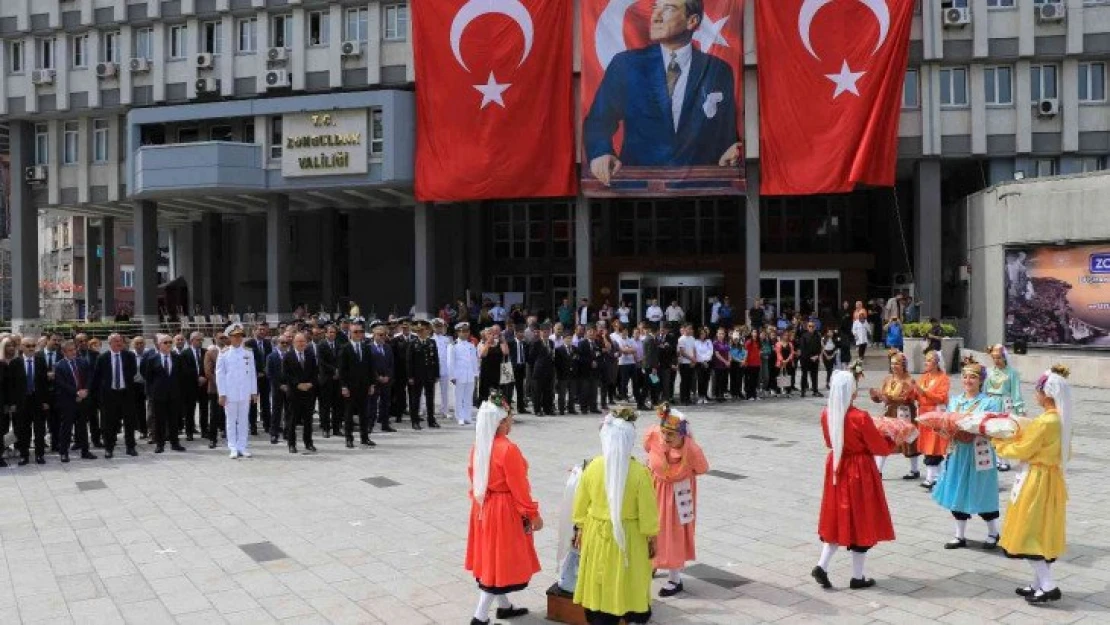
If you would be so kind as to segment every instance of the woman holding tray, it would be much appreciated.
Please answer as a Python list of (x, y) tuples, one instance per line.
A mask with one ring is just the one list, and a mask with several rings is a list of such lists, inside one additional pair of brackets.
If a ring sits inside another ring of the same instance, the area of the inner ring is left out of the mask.
[[(992, 360), (992, 365), (988, 370), (984, 388), (986, 394), (997, 399), (1001, 411), (1007, 412), (1014, 416), (1024, 416), (1026, 412), (1024, 400), (1022, 396), (1020, 378), (1017, 372), (1008, 362), (1008, 352), (1003, 344), (995, 344), (989, 348), (989, 354)], [(999, 460), (998, 467), (999, 471), (1009, 471), (1011, 467), (1006, 461)]]
[(1058, 364), (1041, 376), (1036, 385), (1036, 399), (1045, 412), (1021, 428), (1016, 436), (1009, 440), (993, 440), (998, 455), (1029, 463), (1017, 476), (1010, 496), (1011, 500), (1003, 527), (1000, 545), (1008, 557), (1029, 560), (1035, 577), (1030, 585), (1016, 590), (1017, 594), (1025, 597), (1029, 603), (1036, 604), (1059, 600), (1062, 595), (1051, 574), (1051, 564), (1066, 551), (1065, 529), (1067, 494), (1065, 471), (1070, 455), (1072, 404), (1067, 368)]
[[(949, 379), (941, 364), (941, 351), (933, 350), (925, 353), (925, 372), (919, 376), (914, 388), (918, 398), (918, 413), (923, 414), (944, 409), (948, 402), (950, 387)], [(924, 456), (926, 477), (921, 486), (930, 490), (935, 486), (941, 464), (947, 451), (948, 445), (947, 439), (931, 429), (922, 427), (916, 447)]]
[[(917, 406), (916, 384), (908, 371), (905, 353), (892, 349), (889, 354), (890, 373), (884, 380), (879, 389), (871, 389), (870, 393), (872, 401), (885, 404), (884, 415), (888, 417), (902, 417), (914, 422), (918, 413)], [(910, 461), (910, 472), (902, 477), (906, 480), (915, 480), (920, 478), (918, 449), (915, 442), (902, 445), (900, 450)], [(876, 457), (880, 475), (885, 464), (886, 456)]]

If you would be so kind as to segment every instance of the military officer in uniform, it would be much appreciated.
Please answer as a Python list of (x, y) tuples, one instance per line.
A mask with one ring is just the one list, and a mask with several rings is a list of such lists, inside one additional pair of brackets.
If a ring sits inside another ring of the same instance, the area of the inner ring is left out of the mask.
[(435, 417), (435, 386), (440, 374), (438, 347), (435, 341), (429, 337), (431, 325), (426, 319), (416, 320), (417, 338), (408, 342), (405, 361), (410, 397), (410, 414), (413, 430), (421, 430), (420, 401), (422, 394), (426, 402), (428, 426), (435, 429), (440, 427)]
[(441, 409), (440, 416), (446, 418), (450, 409), (449, 398), (449, 358), (449, 353), (453, 341), (446, 333), (447, 326), (443, 319), (437, 317), (432, 319), (433, 337), (438, 349), (439, 365), (439, 388)]
[(409, 333), (409, 320), (406, 316), (391, 321), (390, 326), (393, 333), (390, 342), (392, 352), (395, 356), (394, 363), (394, 369), (390, 413), (399, 424), (402, 420), (403, 415), (409, 402), (408, 383), (408, 377), (406, 369), (406, 362), (407, 346), (412, 337)]
[(470, 325), (466, 322), (461, 322), (455, 325), (456, 341), (450, 348), (448, 368), (451, 382), (454, 386), (455, 400), (455, 417), (459, 425), (468, 425), (472, 422), (470, 417), (473, 404), (474, 385), (478, 376), (479, 368), (477, 350), (470, 340)]
[(235, 323), (228, 327), (225, 332), (232, 345), (218, 355), (216, 366), (216, 374), (219, 403), (226, 415), (226, 434), (230, 458), (251, 457), (248, 447), (249, 419), (250, 405), (258, 401), (258, 379), (253, 350), (245, 348), (243, 344), (245, 332), (241, 324)]

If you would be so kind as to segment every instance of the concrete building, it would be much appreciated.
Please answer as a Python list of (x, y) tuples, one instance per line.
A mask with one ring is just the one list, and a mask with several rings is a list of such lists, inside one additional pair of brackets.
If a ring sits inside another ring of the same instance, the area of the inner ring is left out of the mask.
[[(911, 283), (926, 315), (965, 316), (966, 291), (957, 271), (965, 245), (962, 198), (1000, 180), (1103, 169), (1110, 153), (1110, 107), (1106, 100), (1106, 64), (1110, 54), (1110, 5), (1103, 1), (957, 0), (919, 3), (903, 99), (897, 187), (835, 196), (766, 199), (759, 194), (759, 119), (752, 1), (745, 3), (745, 140), (750, 185), (746, 197), (587, 201), (582, 198), (495, 201), (447, 206), (417, 204), (412, 197), (415, 82), (405, 2), (298, 0), (71, 0), (55, 3), (10, 0), (0, 3), (0, 115), (11, 123), (12, 159), (19, 178), (13, 187), (12, 238), (16, 266), (14, 317), (23, 321), (37, 318), (35, 210), (47, 207), (132, 224), (135, 235), (135, 314), (151, 320), (157, 312), (155, 260), (159, 227), (171, 232), (174, 273), (185, 278), (199, 307), (288, 313), (297, 302), (315, 308), (350, 299), (369, 312), (428, 310), (465, 292), (519, 292), (531, 307), (550, 310), (563, 295), (589, 295), (594, 301), (625, 299), (641, 308), (646, 298), (681, 301), (694, 318), (701, 318), (706, 298), (728, 293), (736, 304), (762, 295), (779, 309), (833, 311), (840, 300), (884, 296)], [(115, 250), (112, 225), (86, 240), (104, 246), (106, 264)], [(107, 273), (100, 310), (112, 310), (115, 276)]]

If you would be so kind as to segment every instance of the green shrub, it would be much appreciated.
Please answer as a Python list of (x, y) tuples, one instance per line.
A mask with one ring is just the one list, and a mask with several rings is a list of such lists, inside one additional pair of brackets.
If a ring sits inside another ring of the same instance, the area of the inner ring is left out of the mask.
[[(903, 325), (904, 336), (907, 338), (926, 338), (932, 325), (927, 322), (920, 322), (918, 323), (908, 323)], [(957, 329), (954, 325), (946, 323), (941, 323), (942, 332), (942, 336), (947, 337), (953, 337), (957, 336)]]

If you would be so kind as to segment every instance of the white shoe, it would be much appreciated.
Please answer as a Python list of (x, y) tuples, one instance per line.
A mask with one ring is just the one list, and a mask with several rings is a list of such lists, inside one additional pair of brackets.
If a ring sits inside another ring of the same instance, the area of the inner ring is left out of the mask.
[(238, 452), (234, 450), (232, 450), (229, 454), (229, 458), (232, 459), (237, 459), (238, 457)]
[(467, 422), (463, 421), (459, 421), (457, 422), (459, 426), (463, 426), (467, 425)]
[(239, 452), (240, 457), (251, 458), (252, 454), (248, 451), (243, 451)]

